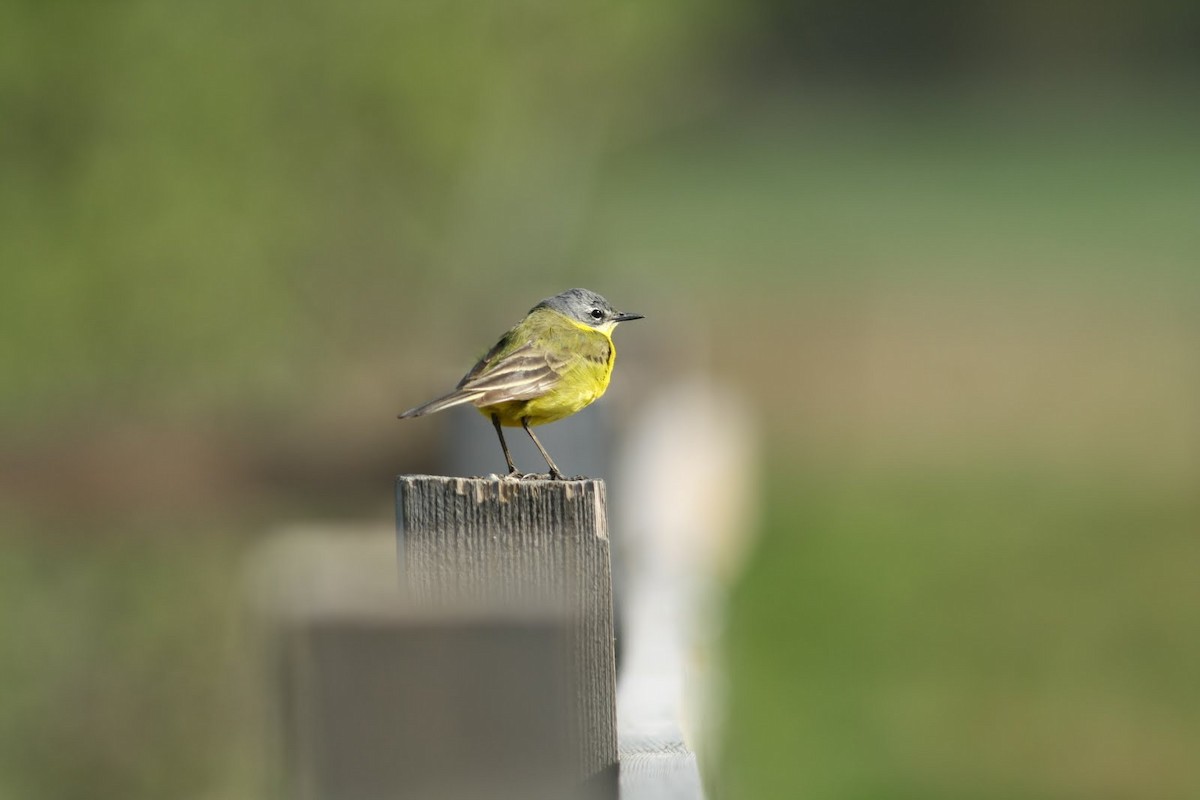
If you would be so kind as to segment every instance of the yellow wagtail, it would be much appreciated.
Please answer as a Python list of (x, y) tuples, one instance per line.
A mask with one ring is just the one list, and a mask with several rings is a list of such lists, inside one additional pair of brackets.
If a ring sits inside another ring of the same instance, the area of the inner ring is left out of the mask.
[(601, 295), (586, 289), (574, 288), (539, 302), (480, 359), (450, 393), (398, 415), (400, 419), (420, 416), (470, 402), (491, 419), (498, 434), (510, 477), (523, 477), (514, 465), (501, 426), (523, 426), (546, 461), (551, 479), (564, 479), (561, 473), (530, 427), (559, 420), (579, 411), (603, 395), (609, 383), (616, 352), (610, 335), (618, 323), (643, 318), (641, 314), (617, 312)]

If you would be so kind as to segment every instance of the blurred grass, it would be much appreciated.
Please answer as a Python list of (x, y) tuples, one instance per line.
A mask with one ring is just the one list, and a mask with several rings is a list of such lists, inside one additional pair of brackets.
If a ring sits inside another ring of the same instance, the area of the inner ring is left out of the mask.
[(925, 282), (1008, 285), (1086, 281), (1081, 290), (1153, 291), (1183, 283), (1196, 292), (1200, 272), (1194, 268), (1197, 243), (1190, 211), (1200, 204), (1200, 109), (1178, 90), (1112, 90), (1109, 94), (1067, 85), (1032, 96), (1008, 97), (1000, 87), (971, 94), (950, 89), (900, 90), (883, 97), (854, 91), (796, 96), (783, 103), (747, 99), (740, 111), (638, 156), (636, 147), (616, 164), (596, 203), (607, 261), (620, 275), (632, 275), (651, 266), (679, 281), (750, 287), (772, 282), (792, 288), (795, 281), (903, 286)]
[(8, 688), (0, 694), (0, 796), (28, 798), (83, 798), (242, 797), (257, 793), (262, 774), (257, 710), (245, 693), (259, 654), (248, 651), (240, 622), (244, 600), (235, 541), (202, 530), (163, 532), (106, 531), (88, 527), (87, 536), (62, 535), (37, 524), (29, 526), (40, 535), (5, 536), (0, 566), (0, 684)]
[(772, 476), (762, 545), (733, 596), (727, 648), (732, 693), (721, 797), (1054, 798), (1180, 798), (1200, 793), (1200, 771), (1193, 756), (1200, 745), (1200, 639), (1194, 631), (1200, 593), (1192, 568), (1200, 554), (1195, 532), (1200, 509), (1193, 491), (1126, 488), (1083, 475), (990, 470), (979, 465), (951, 473), (812, 473), (779, 466)]

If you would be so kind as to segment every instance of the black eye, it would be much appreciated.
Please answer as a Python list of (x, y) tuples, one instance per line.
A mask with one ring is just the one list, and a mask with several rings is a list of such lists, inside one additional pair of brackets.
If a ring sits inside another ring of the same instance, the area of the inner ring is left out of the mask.
[(604, 313), (599, 309), (591, 309), (590, 315), (593, 319), (598, 320), (602, 319), (604, 317)]

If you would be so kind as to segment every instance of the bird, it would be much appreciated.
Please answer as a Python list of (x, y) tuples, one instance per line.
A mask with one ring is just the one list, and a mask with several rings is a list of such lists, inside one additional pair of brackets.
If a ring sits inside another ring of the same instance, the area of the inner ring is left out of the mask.
[(447, 394), (397, 415), (401, 419), (418, 417), (470, 403), (491, 420), (498, 436), (508, 470), (507, 479), (528, 477), (517, 470), (505, 439), (502, 427), (523, 427), (545, 460), (551, 481), (565, 478), (531, 427), (558, 421), (585, 408), (603, 395), (609, 385), (616, 354), (612, 333), (619, 323), (645, 318), (642, 314), (616, 311), (603, 296), (586, 288), (572, 288), (537, 303), (520, 322), (507, 331)]

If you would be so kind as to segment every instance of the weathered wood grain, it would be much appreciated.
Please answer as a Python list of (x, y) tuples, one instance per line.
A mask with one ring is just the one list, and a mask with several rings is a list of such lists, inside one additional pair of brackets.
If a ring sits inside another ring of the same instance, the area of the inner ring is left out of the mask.
[(604, 483), (596, 480), (562, 481), (520, 481), (432, 476), (399, 476), (396, 481), (397, 527), (403, 591), (414, 607), (492, 606), (513, 609), (565, 609), (572, 623), (568, 637), (567, 682), (572, 700), (567, 710), (574, 736), (571, 744), (578, 777), (599, 796), (614, 796), (618, 758), (615, 713), (615, 670), (611, 580)]

